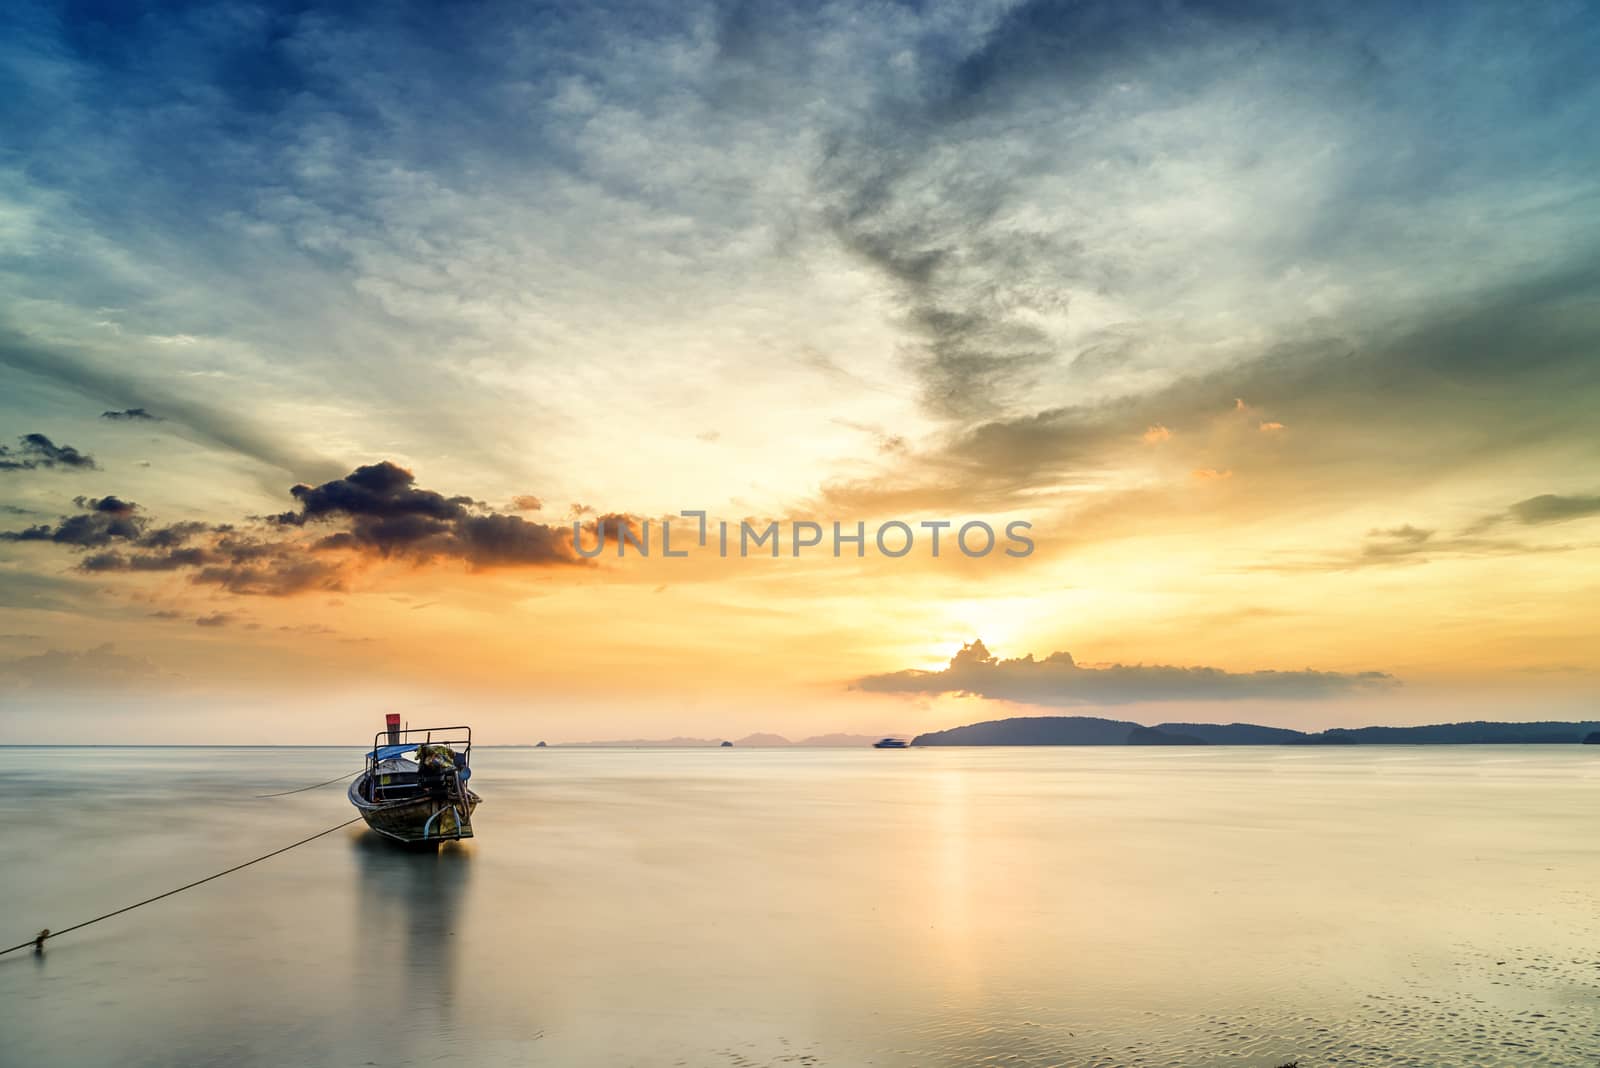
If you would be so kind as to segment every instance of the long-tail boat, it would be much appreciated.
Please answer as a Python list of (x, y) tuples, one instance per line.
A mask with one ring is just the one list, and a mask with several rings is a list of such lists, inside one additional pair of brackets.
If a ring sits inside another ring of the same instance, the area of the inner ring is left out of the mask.
[(406, 845), (427, 845), (473, 837), (472, 814), (481, 799), (467, 785), (470, 778), (471, 728), (464, 726), (401, 729), (398, 713), (386, 716), (386, 729), (374, 736), (372, 749), (366, 754), (365, 770), (349, 785), (348, 797), (373, 831)]

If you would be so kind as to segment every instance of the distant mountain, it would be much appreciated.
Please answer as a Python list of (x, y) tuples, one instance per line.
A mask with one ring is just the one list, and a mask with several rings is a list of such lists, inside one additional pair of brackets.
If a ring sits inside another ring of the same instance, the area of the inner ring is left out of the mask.
[(1019, 717), (985, 722), (917, 735), (911, 744), (915, 746), (947, 745), (964, 746), (998, 745), (1017, 746), (1040, 745), (1125, 745), (1131, 732), (1142, 725), (1131, 722), (1089, 717)]
[(1187, 723), (1161, 723), (1154, 728), (1163, 732), (1193, 736), (1209, 744), (1236, 745), (1289, 744), (1307, 738), (1305, 732), (1289, 729), (1240, 723), (1222, 724)]
[(736, 744), (740, 747), (852, 747), (870, 746), (883, 735), (860, 735), (837, 733), (809, 737), (795, 743), (780, 735), (769, 733), (757, 733), (737, 740)]
[(570, 748), (667, 748), (719, 747), (721, 740), (684, 737), (674, 737), (669, 739), (632, 739), (558, 743), (557, 747)]
[(1408, 727), (1368, 727), (1352, 729), (1333, 729), (1306, 738), (1308, 742), (1330, 741), (1363, 744), (1575, 744), (1582, 742), (1586, 735), (1600, 728), (1600, 722), (1561, 722), (1551, 721), (1520, 723), (1474, 721), (1470, 722)]
[(806, 747), (857, 747), (870, 746), (884, 735), (862, 735), (839, 733), (831, 733), (807, 738), (794, 744)]
[(1020, 717), (984, 722), (919, 735), (910, 743), (915, 746), (1164, 745), (1339, 745), (1362, 744), (1575, 744), (1586, 741), (1600, 744), (1600, 721), (1506, 723), (1481, 721), (1408, 727), (1337, 728), (1318, 733), (1240, 723), (1225, 724), (1163, 723), (1156, 727), (1094, 717)]
[(788, 739), (780, 735), (769, 733), (754, 733), (743, 738), (737, 740), (735, 744), (740, 747), (785, 747), (792, 744)]

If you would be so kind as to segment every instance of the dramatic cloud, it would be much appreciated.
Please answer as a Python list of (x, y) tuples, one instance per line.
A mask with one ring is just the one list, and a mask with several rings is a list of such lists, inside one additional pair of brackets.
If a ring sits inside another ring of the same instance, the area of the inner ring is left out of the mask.
[(1377, 671), (1351, 674), (1310, 670), (1230, 672), (1218, 668), (1123, 664), (1080, 666), (1068, 652), (1057, 652), (1039, 661), (1030, 655), (1019, 659), (999, 660), (977, 639), (953, 656), (948, 668), (938, 671), (911, 670), (864, 677), (852, 683), (854, 689), (873, 692), (912, 694), (964, 694), (1028, 704), (1052, 706), (1121, 704), (1140, 702), (1327, 698), (1396, 685), (1392, 676)]
[(78, 498), (77, 502), (87, 513), (64, 518), (54, 525), (42, 524), (14, 532), (0, 532), (0, 539), (19, 542), (42, 541), (82, 548), (104, 547), (115, 541), (134, 542), (143, 535), (147, 523), (144, 518), (135, 514), (137, 506), (111, 496), (96, 500)]
[[(1503, 459), (1511, 450), (1582, 439), (1600, 401), (1600, 361), (1593, 358), (1595, 332), (1586, 304), (1600, 274), (1586, 265), (1561, 265), (1535, 278), (1497, 285), (1461, 302), (1429, 306), (1399, 322), (1366, 327), (1352, 320), (1337, 332), (1295, 338), (1222, 369), (1187, 374), (1167, 385), (1115, 397), (1005, 416), (961, 426), (891, 470), (869, 479), (836, 480), (823, 485), (829, 506), (864, 510), (969, 506), (999, 509), (1027, 504), (1044, 487), (1111, 478), (1129, 459), (1129, 448), (1147, 427), (1169, 427), (1176, 442), (1208, 438), (1213, 450), (1199, 470), (1229, 471), (1292, 505), (1314, 471), (1321, 490), (1370, 497), (1376, 490), (1409, 485), (1425, 470), (1448, 474), (1474, 458)], [(1259, 431), (1260, 410), (1270, 410), (1295, 431)], [(1241, 391), (1253, 399), (1246, 409), (1236, 407)]]
[(98, 498), (92, 498), (80, 496), (74, 498), (74, 503), (80, 507), (95, 513), (119, 516), (129, 516), (138, 510), (138, 506), (111, 495)]
[[(574, 547), (572, 527), (531, 522), (520, 516), (489, 511), (469, 496), (449, 496), (417, 487), (412, 473), (386, 460), (316, 486), (299, 484), (289, 490), (301, 508), (258, 520), (254, 530), (189, 521), (155, 527), (136, 504), (114, 496), (74, 498), (82, 513), (15, 531), (0, 532), (0, 541), (49, 543), (85, 551), (77, 567), (88, 574), (186, 572), (193, 583), (216, 586), (236, 594), (280, 596), (347, 589), (351, 570), (365, 559), (400, 559), (419, 564), (459, 561), (474, 569), (591, 565)], [(639, 517), (618, 512), (586, 519), (579, 528), (591, 547), (597, 537), (614, 543), (624, 528), (638, 534)]]
[[(175, 550), (201, 533), (229, 528), (216, 528), (204, 523), (188, 521), (153, 528), (136, 503), (110, 495), (100, 498), (76, 497), (73, 502), (85, 513), (61, 518), (56, 524), (40, 524), (18, 531), (0, 531), (0, 541), (27, 542), (47, 542), (81, 549), (102, 548), (115, 544), (141, 548)], [(87, 558), (84, 570), (116, 569), (103, 562), (102, 558), (116, 553)]]
[(93, 458), (68, 445), (58, 445), (45, 435), (31, 432), (19, 438), (19, 445), (15, 448), (0, 445), (0, 471), (28, 470), (59, 467), (92, 469), (97, 466)]
[[(1205, 663), (1216, 641), (1269, 633), (1261, 664), (1298, 663), (1336, 636), (1335, 663), (1412, 662), (1484, 677), (1531, 653), (1580, 662), (1582, 560), (1497, 559), (1590, 535), (1589, 484), (1538, 480), (1599, 464), (1600, 214), (1591, 209), (1600, 161), (1600, 21), (1592, 5), (1217, 4), (1194, 0), (536, 5), (460, 4), (442, 21), (406, 5), (100, 5), (91, 18), (47, 0), (20, 0), (0, 42), (8, 165), (0, 168), (0, 405), (8, 532), (0, 541), (0, 595), (21, 613), (59, 605), (92, 629), (118, 634), (109, 586), (147, 610), (192, 581), (209, 594), (322, 595), (382, 583), (450, 603), (441, 571), (582, 568), (564, 503), (530, 508), (523, 491), (668, 515), (681, 509), (841, 520), (1028, 517), (1042, 551), (1008, 570), (863, 564), (828, 578), (717, 565), (724, 613), (784, 609), (792, 624), (717, 626), (729, 664), (765, 666), (731, 647), (757, 641), (792, 667), (816, 647), (799, 620), (823, 618), (844, 656), (866, 655), (856, 636), (961, 613), (965, 601), (1026, 601), (1029, 620), (1062, 619), (1083, 601), (1105, 606), (1123, 641), (1160, 640), (1168, 661)], [(654, 603), (573, 597), (578, 612), (629, 614), (664, 643), (659, 665), (702, 663), (676, 580)], [(118, 466), (123, 513), (46, 504), (50, 484), (86, 476), (87, 455), (11, 438), (39, 426)], [(529, 623), (553, 661), (593, 664), (593, 632), (555, 612)], [(1278, 625), (1217, 636), (1230, 598), (1297, 610)], [(505, 624), (492, 611), (413, 615), (464, 643)], [(516, 613), (530, 584), (489, 582), (462, 599)], [(1283, 559), (1346, 575), (1240, 574)], [(189, 630), (167, 637), (244, 639), (244, 629)], [(1448, 568), (1385, 572), (1448, 556)], [(149, 454), (107, 456), (117, 438)], [(486, 663), (505, 642), (473, 643)]]
[(290, 493), (301, 503), (301, 511), (285, 513), (277, 517), (277, 522), (299, 524), (336, 515), (381, 519), (418, 517), (435, 520), (447, 520), (462, 517), (473, 498), (460, 496), (448, 498), (432, 491), (416, 489), (412, 473), (387, 461), (358, 468), (349, 475), (314, 487), (302, 484), (292, 487)]
[(346, 477), (317, 486), (297, 485), (290, 491), (301, 503), (301, 511), (283, 513), (273, 519), (279, 524), (297, 526), (334, 520), (348, 521), (348, 528), (320, 539), (316, 549), (345, 549), (426, 561), (441, 558), (457, 558), (476, 568), (583, 564), (572, 545), (571, 529), (527, 521), (522, 516), (479, 512), (471, 496), (448, 497), (416, 487), (412, 473), (388, 461), (360, 467)]

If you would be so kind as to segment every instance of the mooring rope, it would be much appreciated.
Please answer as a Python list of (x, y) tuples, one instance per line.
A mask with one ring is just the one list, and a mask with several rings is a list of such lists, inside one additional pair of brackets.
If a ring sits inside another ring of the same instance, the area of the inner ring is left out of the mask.
[(69, 933), (203, 884), (281, 854), (334, 832), (359, 821), (362, 817), (358, 816), (276, 850), (176, 888), (58, 931), (45, 930), (32, 939), (0, 951), (1, 956), (31, 946), (41, 949), (45, 940)]
[(363, 769), (359, 769), (320, 783), (285, 791), (260, 795), (255, 795), (255, 799), (264, 799), (285, 796), (317, 788), (346, 780), (356, 774), (360, 774)]

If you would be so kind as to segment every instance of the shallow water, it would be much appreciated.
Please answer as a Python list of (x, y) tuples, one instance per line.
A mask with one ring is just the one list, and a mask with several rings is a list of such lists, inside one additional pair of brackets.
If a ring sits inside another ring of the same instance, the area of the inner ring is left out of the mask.
[[(215, 882), (0, 960), (0, 1063), (11, 1065), (1017, 1065), (1108, 1066), (1565, 1065), (1600, 1064), (1600, 748), (1564, 747), (814, 751), (478, 750), (478, 839), (428, 856), (395, 851), (355, 826)], [(324, 779), (360, 762), (355, 750), (325, 749), (0, 749), (0, 944), (73, 923), (291, 842), (352, 815), (339, 785), (270, 801), (251, 796)]]

